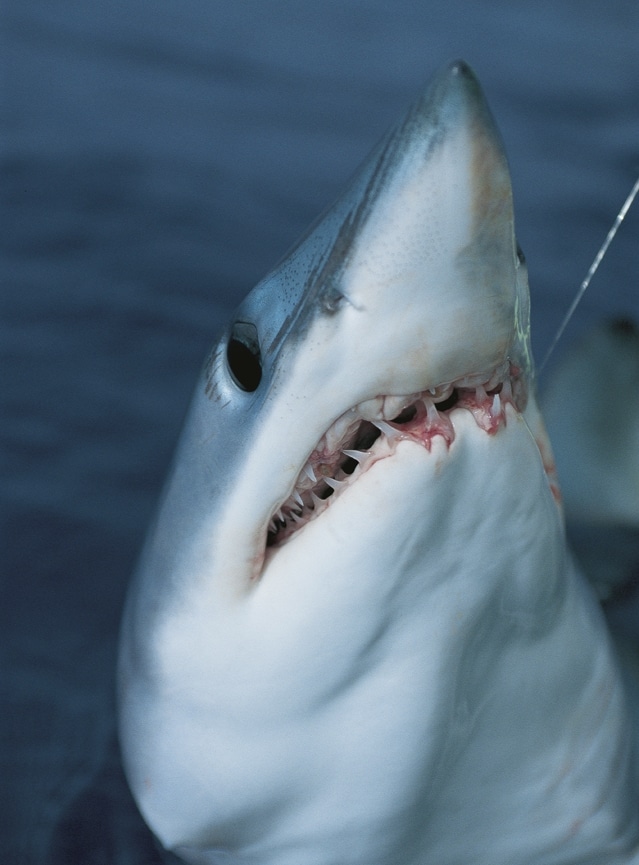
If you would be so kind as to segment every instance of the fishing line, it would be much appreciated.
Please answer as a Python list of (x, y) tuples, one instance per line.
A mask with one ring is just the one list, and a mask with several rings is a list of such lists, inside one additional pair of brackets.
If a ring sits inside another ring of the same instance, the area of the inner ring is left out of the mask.
[(614, 222), (590, 267), (565, 316), (538, 370), (538, 375), (542, 372), (546, 364), (583, 296), (617, 232), (621, 224), (639, 191), (639, 176), (622, 206)]

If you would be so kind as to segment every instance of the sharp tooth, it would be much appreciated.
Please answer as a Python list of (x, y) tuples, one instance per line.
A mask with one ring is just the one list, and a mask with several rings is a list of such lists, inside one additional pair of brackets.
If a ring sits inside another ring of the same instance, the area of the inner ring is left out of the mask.
[(385, 435), (390, 439), (394, 438), (398, 435), (398, 431), (389, 424), (384, 421), (376, 420), (370, 422), (376, 427)]
[(314, 505), (315, 511), (318, 511), (321, 506), (325, 504), (325, 500), (320, 499), (314, 492), (311, 492), (311, 496), (313, 505)]
[(333, 478), (325, 477), (324, 480), (326, 484), (334, 490), (337, 491), (347, 485), (347, 482), (343, 481), (339, 481)]
[(295, 501), (295, 502), (303, 508), (304, 507), (304, 503), (302, 498), (297, 490), (294, 490), (293, 494), (292, 494)]
[(497, 417), (501, 412), (501, 402), (499, 394), (494, 394), (491, 409), (491, 414), (493, 418)]
[(282, 522), (286, 521), (283, 515), (281, 507), (276, 513), (276, 517)]
[(355, 460), (359, 463), (363, 462), (369, 454), (371, 452), (367, 452), (351, 449), (343, 449), (342, 452), (346, 456)]
[(299, 523), (301, 522), (301, 514), (299, 515), (294, 512), (292, 512), (291, 515), (294, 522)]
[(307, 463), (304, 467), (304, 473), (314, 484), (317, 480), (315, 473), (310, 463)]
[(487, 400), (487, 395), (483, 385), (475, 385), (475, 397), (478, 403), (481, 403)]
[(427, 413), (427, 418), (428, 422), (432, 424), (437, 422), (439, 418), (439, 413), (435, 405), (432, 400), (428, 399), (423, 400)]

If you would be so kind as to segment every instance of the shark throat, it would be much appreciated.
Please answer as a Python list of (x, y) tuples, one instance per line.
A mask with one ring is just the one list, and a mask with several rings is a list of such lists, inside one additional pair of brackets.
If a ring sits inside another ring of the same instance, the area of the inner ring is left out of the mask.
[(266, 545), (268, 554), (284, 544), (307, 524), (321, 515), (347, 489), (378, 461), (392, 456), (399, 441), (413, 441), (430, 451), (434, 438), (439, 437), (450, 447), (455, 438), (455, 428), (451, 416), (456, 409), (470, 412), (479, 428), (493, 436), (506, 424), (506, 407), (509, 403), (518, 413), (524, 412), (527, 401), (527, 384), (520, 368), (508, 359), (488, 373), (474, 374), (412, 394), (394, 397), (381, 396), (353, 406), (335, 420), (317, 443), (296, 479), (292, 492), (274, 511), (269, 522)]

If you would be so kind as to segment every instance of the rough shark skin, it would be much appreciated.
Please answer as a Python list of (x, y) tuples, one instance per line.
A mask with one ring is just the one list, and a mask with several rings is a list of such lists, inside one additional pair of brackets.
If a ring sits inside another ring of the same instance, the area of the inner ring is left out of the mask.
[(120, 663), (120, 731), (126, 772), (142, 813), (161, 842), (191, 863), (238, 865), (398, 865), (625, 863), (639, 861), (639, 826), (632, 732), (619, 671), (597, 603), (567, 553), (552, 457), (533, 393), (526, 270), (515, 240), (510, 178), (499, 136), (472, 70), (460, 61), (446, 68), (365, 163), (341, 199), (244, 301), (204, 367), (158, 513), (132, 585), (123, 624)]

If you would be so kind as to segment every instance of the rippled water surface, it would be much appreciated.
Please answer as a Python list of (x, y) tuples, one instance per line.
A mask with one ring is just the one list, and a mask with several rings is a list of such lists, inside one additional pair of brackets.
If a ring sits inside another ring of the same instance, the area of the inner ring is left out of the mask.
[[(502, 131), (513, 171), (519, 238), (530, 265), (536, 353), (543, 351), (639, 170), (639, 5), (633, 1), (438, 2), (218, 2), (214, 0), (5, 0), (0, 11), (1, 101), (0, 167), (2, 274), (0, 289), (1, 514), (3, 686), (0, 823), (2, 862), (56, 865), (151, 865), (160, 858), (132, 803), (122, 778), (114, 739), (113, 678), (116, 636), (124, 593), (201, 361), (218, 327), (232, 307), (341, 188), (358, 163), (441, 63), (460, 55), (476, 67)], [(639, 314), (639, 214), (631, 213), (564, 341), (565, 346), (585, 324), (608, 314)]]

